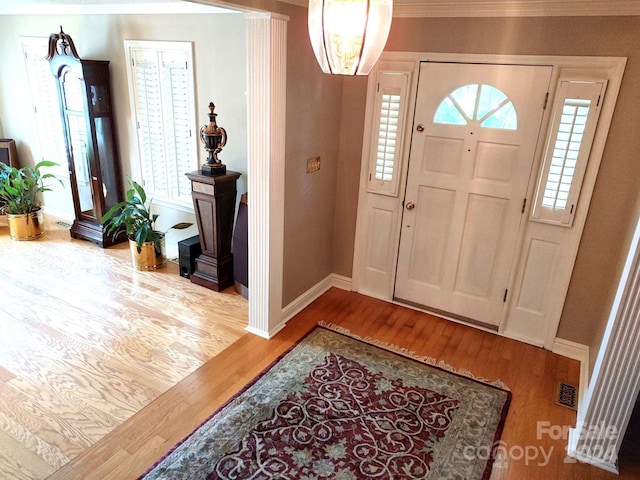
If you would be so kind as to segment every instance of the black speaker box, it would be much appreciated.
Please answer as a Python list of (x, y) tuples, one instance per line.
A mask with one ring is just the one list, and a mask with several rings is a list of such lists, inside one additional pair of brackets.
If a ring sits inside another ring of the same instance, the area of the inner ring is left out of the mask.
[(234, 283), (236, 292), (241, 294), (244, 298), (248, 298), (248, 215), (247, 194), (242, 194), (235, 227), (233, 235), (233, 267)]
[(194, 273), (196, 266), (196, 258), (202, 253), (199, 236), (197, 235), (178, 242), (180, 275), (183, 277), (188, 278)]

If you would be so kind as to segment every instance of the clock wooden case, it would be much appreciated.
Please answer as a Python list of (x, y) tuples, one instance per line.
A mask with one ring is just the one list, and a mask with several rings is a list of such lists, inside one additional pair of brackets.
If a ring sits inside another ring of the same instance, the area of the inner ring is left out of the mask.
[(78, 55), (71, 38), (61, 30), (59, 34), (52, 34), (49, 39), (49, 59), (51, 71), (56, 80), (68, 161), (75, 216), (70, 232), (72, 237), (89, 240), (103, 247), (125, 240), (124, 234), (114, 239), (106, 233), (101, 219), (110, 207), (123, 199), (120, 183), (120, 175), (110, 90), (109, 61), (82, 60)]

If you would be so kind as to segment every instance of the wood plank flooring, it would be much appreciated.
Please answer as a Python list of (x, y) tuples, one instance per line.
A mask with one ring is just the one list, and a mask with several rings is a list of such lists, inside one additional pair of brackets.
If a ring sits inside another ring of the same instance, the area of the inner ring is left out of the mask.
[(177, 264), (169, 262), (166, 268), (153, 272), (137, 272), (132, 269), (127, 244), (104, 250), (89, 242), (71, 239), (66, 228), (49, 221), (46, 235), (37, 241), (17, 242), (10, 240), (4, 217), (0, 217), (0, 289), (2, 301), (0, 312), (0, 480), (42, 480), (80, 454), (243, 335), (247, 322), (248, 302), (231, 289), (219, 294), (198, 286), (179, 276)]
[[(189, 284), (170, 276), (170, 270), (150, 276), (130, 273), (126, 250), (103, 252), (87, 243), (66, 240), (54, 249), (61, 252), (58, 261), (43, 259), (50, 274), (31, 268), (32, 275), (18, 276), (22, 298), (41, 299), (45, 313), (34, 314), (35, 321), (19, 307), (12, 310), (24, 318), (0, 337), (0, 479), (43, 478), (67, 459), (71, 460), (50, 476), (48, 480), (123, 480), (136, 478), (203, 421), (224, 402), (322, 320), (339, 325), (362, 337), (370, 337), (439, 359), (456, 368), (469, 370), (477, 376), (502, 380), (511, 388), (513, 398), (500, 444), (507, 455), (494, 466), (493, 480), (599, 480), (640, 478), (640, 468), (623, 464), (620, 477), (565, 458), (566, 439), (553, 437), (540, 431), (539, 424), (569, 428), (575, 424), (575, 412), (554, 403), (553, 396), (558, 379), (578, 384), (579, 364), (551, 352), (351, 292), (331, 289), (294, 318), (274, 339), (267, 340), (241, 332), (246, 322), (246, 302), (234, 295), (223, 296), (217, 311), (200, 305)], [(0, 226), (0, 279), (5, 277), (5, 260), (16, 256), (4, 252), (19, 247), (3, 238), (5, 233)], [(80, 280), (68, 273), (65, 261), (88, 273)], [(193, 364), (187, 352), (194, 347), (201, 366), (186, 374)], [(88, 290), (92, 300), (85, 303), (72, 294), (78, 289)], [(164, 393), (142, 405), (144, 395), (164, 389)], [(39, 241), (32, 244), (56, 256)], [(46, 307), (51, 303), (59, 306), (65, 313)], [(132, 370), (137, 362), (143, 365), (138, 374)], [(209, 321), (219, 323), (208, 334)], [(214, 347), (233, 343), (221, 352)], [(28, 470), (30, 476), (13, 476)], [(4, 294), (6, 280), (0, 280)], [(84, 248), (92, 252), (88, 260)], [(176, 321), (172, 316), (187, 316)]]

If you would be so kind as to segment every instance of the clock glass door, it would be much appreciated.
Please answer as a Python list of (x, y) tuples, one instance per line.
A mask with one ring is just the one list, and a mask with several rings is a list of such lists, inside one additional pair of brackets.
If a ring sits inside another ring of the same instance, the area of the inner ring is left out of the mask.
[(88, 144), (89, 140), (87, 133), (85, 106), (83, 96), (84, 82), (76, 76), (69, 69), (63, 77), (62, 84), (67, 122), (70, 153), (69, 157), (71, 173), (75, 176), (75, 188), (73, 193), (75, 197), (75, 205), (78, 210), (77, 215), (94, 220), (96, 215), (92, 184), (91, 151)]

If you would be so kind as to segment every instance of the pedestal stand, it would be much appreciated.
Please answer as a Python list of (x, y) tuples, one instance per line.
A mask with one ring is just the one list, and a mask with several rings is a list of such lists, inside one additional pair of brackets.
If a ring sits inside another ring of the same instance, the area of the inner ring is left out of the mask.
[(198, 171), (186, 173), (192, 184), (192, 194), (202, 253), (196, 260), (196, 270), (191, 276), (191, 282), (216, 291), (221, 291), (233, 285), (233, 257), (231, 251), (235, 205), (237, 193), (236, 183), (241, 173), (229, 171), (225, 174), (212, 176), (204, 175)]

